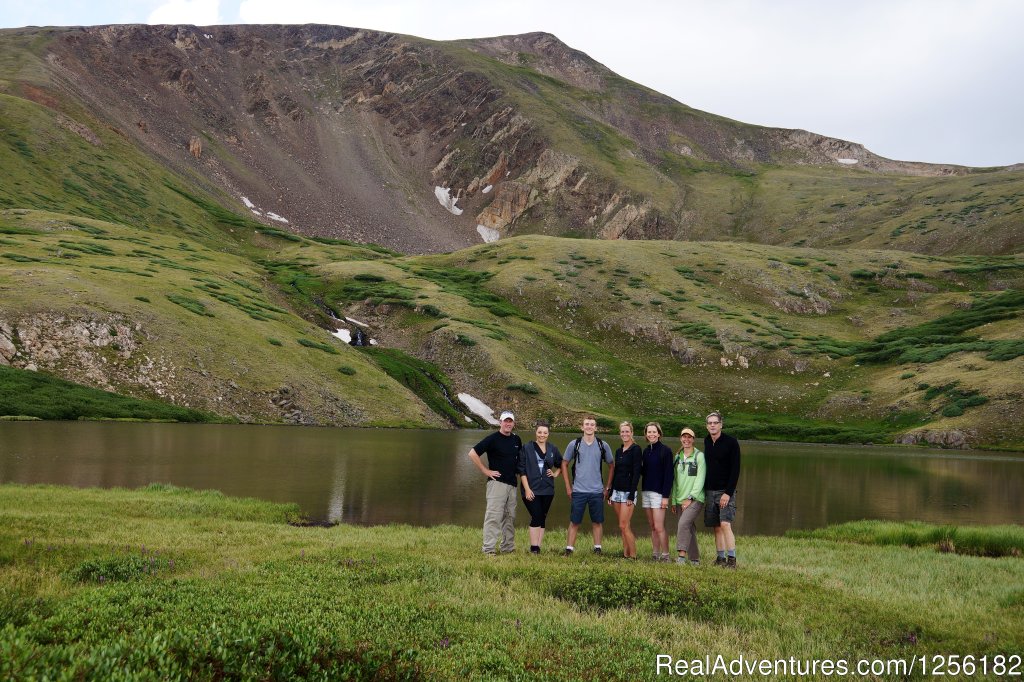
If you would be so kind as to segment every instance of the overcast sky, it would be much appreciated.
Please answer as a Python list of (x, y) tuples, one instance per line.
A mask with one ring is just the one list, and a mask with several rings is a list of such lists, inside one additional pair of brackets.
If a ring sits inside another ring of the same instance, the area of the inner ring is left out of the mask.
[(984, 166), (1024, 163), (1024, 0), (635, 0), (631, 2), (554, 0), (416, 2), (412, 0), (51, 0), (0, 0), (0, 28), (30, 25), (90, 25), (114, 23), (189, 23), (199, 25), (249, 23), (326, 23), (411, 34), (434, 39), (466, 38), (543, 31), (551, 33), (621, 74), (693, 107), (750, 123), (808, 130), (861, 143), (874, 152), (895, 159)]

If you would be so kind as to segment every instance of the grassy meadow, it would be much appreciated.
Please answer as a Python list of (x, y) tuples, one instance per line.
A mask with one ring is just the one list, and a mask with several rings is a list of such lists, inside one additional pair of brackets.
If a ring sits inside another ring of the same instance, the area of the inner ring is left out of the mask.
[[(488, 559), (480, 554), (480, 529), (451, 527), (300, 527), (295, 508), (157, 485), (138, 490), (106, 490), (0, 485), (0, 679), (651, 679), (658, 653), (680, 658), (724, 657), (821, 659), (906, 658), (937, 654), (1019, 654), (1024, 635), (1024, 537), (1019, 526), (992, 531), (1005, 556), (990, 558), (939, 550), (939, 545), (870, 544), (873, 524), (861, 524), (855, 534), (826, 532), (814, 537), (741, 537), (738, 571), (617, 560), (618, 537), (607, 538), (605, 556), (558, 557), (561, 532), (550, 533), (542, 556), (526, 554), (524, 530), (516, 553)], [(701, 532), (702, 549), (713, 556), (711, 535)], [(956, 531), (987, 537), (988, 528)]]

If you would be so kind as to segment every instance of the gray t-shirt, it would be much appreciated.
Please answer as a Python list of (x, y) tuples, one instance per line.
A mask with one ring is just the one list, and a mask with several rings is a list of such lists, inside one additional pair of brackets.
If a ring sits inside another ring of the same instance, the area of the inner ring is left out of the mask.
[(610, 464), (614, 461), (614, 456), (608, 443), (603, 443), (603, 448), (599, 448), (598, 441), (596, 437), (593, 443), (588, 445), (582, 437), (569, 442), (563, 455), (563, 460), (567, 463), (571, 472), (573, 460), (576, 454), (576, 440), (580, 440), (579, 449), (579, 460), (576, 464), (575, 475), (572, 486), (573, 493), (594, 494), (603, 494), (604, 484), (602, 477), (601, 458)]

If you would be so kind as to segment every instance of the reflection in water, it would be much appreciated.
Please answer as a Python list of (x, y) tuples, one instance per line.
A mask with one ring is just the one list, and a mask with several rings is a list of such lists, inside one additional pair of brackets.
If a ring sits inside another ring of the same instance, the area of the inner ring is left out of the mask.
[[(268, 426), (99, 423), (82, 422), (0, 423), (0, 482), (53, 483), (84, 487), (136, 487), (155, 482), (297, 504), (310, 519), (365, 524), (395, 523), (481, 525), (484, 505), (484, 482), (465, 454), (485, 433), (476, 431), (338, 429)], [(850, 520), (868, 518), (966, 524), (1020, 523), (1024, 516), (1024, 502), (1017, 492), (1024, 487), (1024, 456), (759, 443), (744, 443), (737, 529), (744, 534), (779, 534), (791, 528), (813, 528)], [(569, 506), (559, 484), (548, 526), (565, 527)], [(573, 435), (553, 433), (552, 442), (563, 448)], [(640, 514), (634, 520), (634, 530), (646, 533), (646, 523)], [(608, 514), (606, 528), (614, 533), (614, 514)], [(517, 523), (525, 525), (529, 516), (521, 510)]]
[(347, 458), (337, 458), (334, 463), (334, 472), (330, 498), (327, 511), (326, 520), (332, 523), (337, 523), (343, 521), (343, 515), (345, 496), (346, 470), (347, 462)]

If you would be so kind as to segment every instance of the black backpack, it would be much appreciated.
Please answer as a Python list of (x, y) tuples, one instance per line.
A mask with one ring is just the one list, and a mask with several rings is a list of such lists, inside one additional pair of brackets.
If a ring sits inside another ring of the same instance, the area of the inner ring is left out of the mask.
[[(599, 459), (599, 474), (603, 481), (603, 468), (605, 448), (605, 443), (600, 438), (595, 435), (595, 439), (598, 445), (600, 454)], [(572, 472), (574, 481), (576, 477), (576, 467), (579, 460), (579, 449), (582, 435), (575, 440), (573, 455), (573, 461)]]

